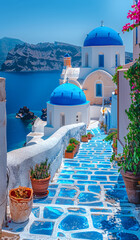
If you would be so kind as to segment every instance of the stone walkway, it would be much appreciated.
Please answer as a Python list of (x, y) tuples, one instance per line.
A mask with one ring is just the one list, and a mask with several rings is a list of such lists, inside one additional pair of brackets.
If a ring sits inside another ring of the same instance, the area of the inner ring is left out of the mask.
[(22, 240), (41, 239), (39, 240), (78, 239), (82, 239), (103, 240), (107, 239), (132, 240), (140, 240), (140, 226), (134, 215), (135, 205), (129, 203), (127, 197), (126, 191), (122, 177), (118, 172), (116, 167), (111, 165), (110, 160), (109, 160), (112, 153), (111, 145), (103, 140), (106, 135), (97, 127), (92, 129), (95, 137), (87, 143), (81, 143), (79, 152), (74, 159), (63, 159), (61, 167), (49, 187), (49, 195), (47, 198), (39, 200), (34, 200), (34, 204), (30, 218), (28, 222), (21, 224), (10, 223), (7, 229), (19, 233)]

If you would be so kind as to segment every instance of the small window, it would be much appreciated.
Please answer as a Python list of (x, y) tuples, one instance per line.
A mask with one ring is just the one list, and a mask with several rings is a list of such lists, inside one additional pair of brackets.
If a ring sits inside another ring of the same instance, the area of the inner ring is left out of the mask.
[(115, 67), (118, 67), (120, 64), (120, 56), (121, 55), (117, 54), (115, 56)]
[(60, 127), (64, 126), (65, 124), (65, 115), (66, 114), (62, 113), (60, 115)]
[(50, 111), (49, 114), (49, 122), (51, 126), (52, 124), (52, 111)]
[(104, 56), (105, 55), (101, 54), (99, 56), (99, 67), (104, 67)]
[(85, 56), (85, 67), (88, 67), (88, 53), (86, 53)]
[(96, 85), (96, 97), (102, 97), (102, 84), (98, 83)]

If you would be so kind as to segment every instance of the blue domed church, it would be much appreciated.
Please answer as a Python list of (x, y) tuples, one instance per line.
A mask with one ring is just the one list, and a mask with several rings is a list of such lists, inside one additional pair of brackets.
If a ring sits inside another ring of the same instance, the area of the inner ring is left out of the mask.
[(67, 82), (67, 83), (61, 85), (56, 88), (52, 93), (49, 102), (47, 102), (47, 124), (44, 129), (44, 134), (45, 136), (49, 136), (61, 127), (67, 125), (83, 122), (87, 125), (89, 124), (90, 119), (89, 112), (90, 102), (86, 100), (86, 98), (85, 94), (80, 88), (73, 84)]
[(125, 48), (122, 40), (119, 34), (114, 30), (108, 27), (103, 26), (103, 23), (102, 26), (98, 27), (93, 30), (86, 36), (82, 49), (82, 66), (79, 68), (72, 68), (70, 60), (70, 56), (64, 56), (64, 66), (60, 80), (60, 84), (67, 82), (71, 83), (76, 85), (83, 90), (85, 94), (88, 101), (90, 101), (90, 105), (98, 106), (102, 104), (103, 99), (111, 97), (112, 93), (116, 87), (112, 80), (112, 76), (115, 72), (115, 68), (119, 66), (125, 64)]

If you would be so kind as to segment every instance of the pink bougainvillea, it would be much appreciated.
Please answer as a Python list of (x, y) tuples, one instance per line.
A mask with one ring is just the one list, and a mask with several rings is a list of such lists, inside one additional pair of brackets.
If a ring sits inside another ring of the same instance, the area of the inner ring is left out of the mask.
[(137, 4), (131, 6), (133, 10), (134, 11), (129, 10), (127, 18), (133, 21), (133, 22), (132, 24), (128, 23), (124, 26), (123, 27), (122, 31), (124, 32), (127, 31), (132, 30), (136, 27), (140, 25), (140, 0), (139, 0)]

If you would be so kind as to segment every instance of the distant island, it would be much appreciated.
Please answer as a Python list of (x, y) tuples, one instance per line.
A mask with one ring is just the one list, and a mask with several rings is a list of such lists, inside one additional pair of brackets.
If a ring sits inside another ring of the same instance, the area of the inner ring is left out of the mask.
[[(52, 43), (48, 43), (50, 42), (45, 43), (31, 44), (25, 43), (17, 39), (5, 38), (1, 39), (0, 40), (0, 65), (1, 71), (8, 72), (32, 72), (41, 71), (61, 71), (63, 67), (63, 58), (66, 53), (69, 53), (72, 59), (72, 66), (75, 67), (80, 67), (81, 65), (81, 47), (70, 44), (58, 42)], [(133, 54), (128, 52), (126, 52), (125, 58), (125, 62), (128, 63), (133, 60)]]

